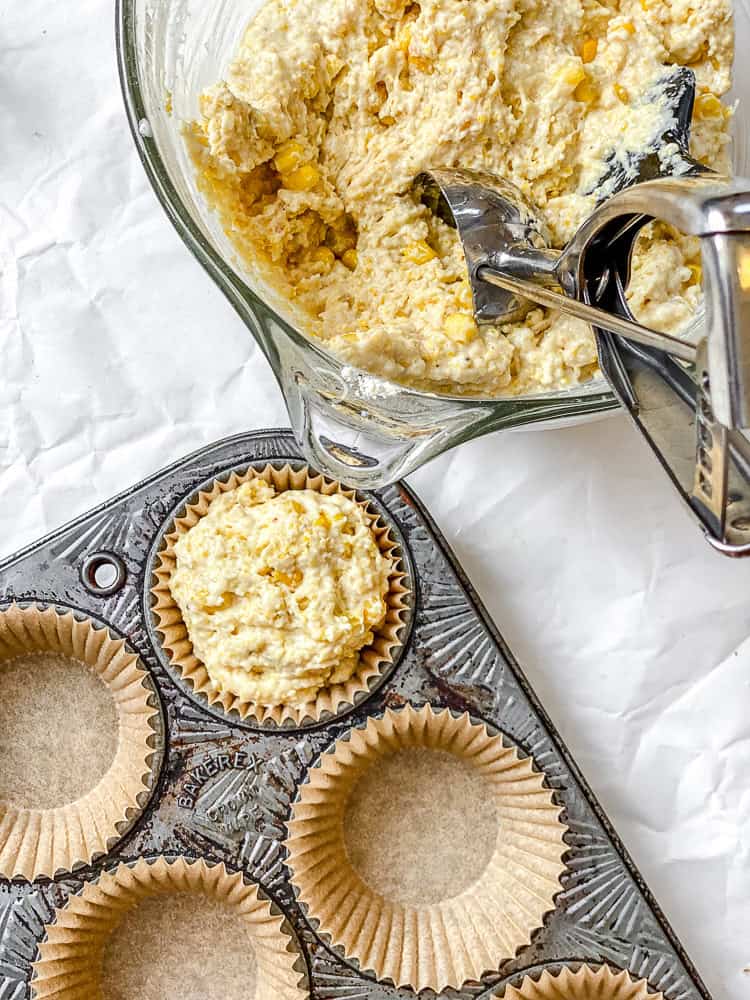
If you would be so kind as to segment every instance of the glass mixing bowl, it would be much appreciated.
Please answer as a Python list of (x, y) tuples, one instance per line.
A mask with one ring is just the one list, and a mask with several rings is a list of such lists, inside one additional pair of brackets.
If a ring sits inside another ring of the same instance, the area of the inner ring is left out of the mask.
[[(229, 299), (267, 356), (284, 395), (295, 434), (309, 462), (335, 478), (363, 488), (376, 488), (403, 476), (440, 453), (467, 440), (497, 429), (579, 422), (615, 409), (618, 404), (602, 377), (571, 389), (517, 397), (465, 398), (413, 390), (347, 366), (297, 329), (288, 305), (238, 258), (222, 227), (197, 190), (193, 170), (180, 131), (181, 122), (197, 117), (200, 91), (221, 79), (246, 25), (264, 0), (117, 0), (117, 43), (121, 78), (128, 116), (141, 159), (162, 206), (187, 245)], [(741, 106), (735, 122), (735, 170), (742, 175), (749, 154), (750, 119)], [(741, 5), (736, 9), (737, 51), (750, 39), (750, 10)], [(750, 93), (750, 60), (739, 60), (735, 67), (735, 93)]]

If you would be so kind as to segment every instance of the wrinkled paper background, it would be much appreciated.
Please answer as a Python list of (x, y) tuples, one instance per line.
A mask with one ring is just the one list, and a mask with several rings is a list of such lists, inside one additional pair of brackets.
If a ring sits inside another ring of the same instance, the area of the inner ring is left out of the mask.
[[(750, 998), (750, 845), (750, 561), (736, 564), (712, 553), (681, 509), (658, 469), (622, 415), (569, 430), (493, 436), (438, 460), (412, 478), (522, 664), (715, 997)], [(150, 191), (128, 133), (116, 77), (111, 0), (0, 0), (0, 553), (9, 553), (200, 445), (249, 428), (288, 423), (267, 364), (232, 310), (179, 241)]]

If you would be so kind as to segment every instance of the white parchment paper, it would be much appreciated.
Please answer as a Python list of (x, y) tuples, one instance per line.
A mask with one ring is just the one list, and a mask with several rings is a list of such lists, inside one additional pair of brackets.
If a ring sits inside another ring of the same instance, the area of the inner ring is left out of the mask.
[[(413, 476), (413, 484), (428, 503), (716, 998), (750, 998), (750, 844), (750, 565), (733, 563), (712, 553), (672, 496), (671, 489), (624, 418), (620, 416), (576, 429), (497, 436), (470, 444)], [(0, 554), (7, 554), (185, 453), (232, 432), (287, 423), (275, 382), (248, 333), (175, 235), (147, 185), (127, 130), (117, 82), (111, 0), (0, 0)]]

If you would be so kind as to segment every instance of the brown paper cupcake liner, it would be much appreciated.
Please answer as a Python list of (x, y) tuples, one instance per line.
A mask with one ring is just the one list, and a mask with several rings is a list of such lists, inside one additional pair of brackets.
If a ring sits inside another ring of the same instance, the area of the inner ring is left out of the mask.
[(585, 964), (576, 969), (564, 967), (557, 972), (543, 971), (539, 977), (526, 976), (519, 987), (508, 986), (502, 995), (505, 1000), (663, 1000), (663, 994), (651, 991), (645, 979), (635, 980), (625, 971), (615, 971), (608, 966), (595, 968)]
[[(318, 930), (364, 971), (413, 990), (458, 988), (515, 955), (554, 906), (566, 848), (560, 812), (531, 762), (468, 716), (428, 707), (388, 710), (381, 719), (370, 718), (363, 728), (354, 729), (322, 756), (301, 787), (288, 826), (288, 864), (296, 894)], [(350, 862), (345, 845), (343, 817), (350, 794), (361, 776), (377, 759), (411, 747), (442, 750), (472, 763), (493, 789), (499, 828), (493, 851), (481, 879), (449, 899), (415, 906), (385, 898), (366, 885)]]
[[(355, 706), (367, 697), (393, 666), (409, 611), (407, 580), (399, 548), (388, 525), (364, 502), (359, 501), (355, 492), (306, 468), (278, 467), (267, 464), (262, 470), (251, 467), (242, 474), (234, 472), (225, 479), (216, 480), (209, 491), (200, 492), (195, 502), (186, 505), (184, 513), (174, 519), (173, 527), (165, 536), (156, 557), (153, 572), (152, 611), (163, 648), (172, 664), (197, 694), (204, 696), (210, 706), (219, 706), (226, 712), (236, 712), (241, 719), (269, 727), (298, 726), (323, 721)], [(349, 680), (323, 689), (314, 701), (301, 706), (289, 705), (261, 706), (215, 686), (204, 665), (195, 654), (180, 610), (171, 593), (170, 578), (176, 566), (175, 546), (180, 536), (192, 528), (207, 512), (212, 501), (218, 496), (254, 478), (262, 478), (278, 491), (309, 489), (328, 495), (340, 493), (358, 502), (366, 513), (378, 548), (393, 561), (389, 592), (386, 596), (387, 610), (385, 622), (376, 632), (373, 643), (361, 651), (358, 669)]]
[[(32, 972), (32, 994), (35, 998), (54, 997), (64, 1000), (102, 1000), (102, 962), (107, 941), (127, 912), (148, 898), (185, 893), (199, 894), (224, 905), (242, 919), (250, 935), (257, 965), (257, 987), (248, 1000), (299, 1000), (308, 996), (304, 960), (280, 911), (239, 873), (229, 873), (223, 864), (210, 865), (204, 860), (158, 858), (140, 859), (131, 866), (121, 863), (113, 871), (103, 872), (95, 882), (87, 883), (79, 894), (71, 896), (65, 906), (56, 910), (54, 922), (47, 925)], [(207, 933), (206, 947), (210, 949), (210, 937)]]
[(32, 653), (53, 653), (79, 660), (95, 671), (107, 687), (113, 699), (119, 727), (117, 750), (108, 770), (91, 790), (74, 802), (53, 808), (24, 808), (0, 799), (0, 877), (32, 879), (75, 870), (105, 855), (126, 832), (141, 813), (156, 779), (162, 756), (163, 733), (159, 702), (146, 671), (140, 666), (138, 656), (128, 650), (123, 639), (114, 639), (106, 628), (58, 609), (13, 604), (0, 613), (0, 662)]

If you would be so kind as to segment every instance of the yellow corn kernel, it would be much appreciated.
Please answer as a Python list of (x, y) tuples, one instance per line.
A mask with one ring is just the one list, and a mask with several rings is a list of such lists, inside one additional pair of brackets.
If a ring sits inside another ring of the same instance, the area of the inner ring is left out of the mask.
[(425, 73), (431, 73), (433, 68), (431, 61), (429, 59), (419, 56), (409, 56), (409, 65)]
[(304, 514), (305, 510), (304, 506), (296, 500), (292, 500), (291, 503), (292, 508), (296, 513), (301, 515)]
[(692, 274), (688, 283), (698, 285), (702, 284), (702, 266), (693, 264), (687, 266), (691, 273)]
[(401, 32), (398, 39), (398, 48), (404, 52), (408, 51), (410, 45), (412, 34), (411, 29), (407, 24)]
[(356, 269), (358, 261), (358, 256), (357, 251), (353, 249), (349, 249), (343, 253), (341, 258), (342, 262), (349, 270), (353, 271)]
[(319, 170), (312, 164), (308, 163), (299, 167), (283, 177), (284, 186), (290, 190), (298, 192), (305, 192), (310, 191), (318, 184), (321, 176)]
[(265, 184), (263, 178), (259, 174), (253, 173), (244, 177), (241, 183), (241, 197), (243, 205), (252, 204), (263, 196), (265, 192)]
[(630, 96), (628, 90), (624, 87), (618, 83), (615, 83), (613, 88), (616, 96), (623, 104), (628, 104), (630, 100)]
[(581, 59), (584, 64), (593, 62), (597, 55), (598, 43), (596, 38), (587, 38), (584, 42), (581, 49)]
[(415, 3), (407, 3), (403, 18), (404, 23), (408, 23), (416, 21), (420, 14), (421, 9), (418, 3), (414, 2)]
[(336, 257), (332, 250), (324, 246), (318, 246), (310, 255), (310, 260), (321, 268), (325, 273), (329, 273), (335, 264)]
[(683, 57), (682, 62), (686, 65), (694, 65), (703, 61), (708, 57), (708, 43), (706, 41), (695, 50), (691, 50), (689, 54)]
[(701, 95), (695, 100), (694, 113), (695, 117), (699, 119), (707, 119), (720, 117), (723, 113), (723, 106), (718, 98), (711, 91)]
[(628, 33), (632, 35), (636, 34), (636, 29), (634, 25), (631, 21), (626, 21), (617, 26), (624, 30)]
[(339, 216), (331, 223), (329, 228), (333, 231), (338, 233), (350, 231), (354, 226), (354, 221), (350, 215), (343, 214)]
[(304, 150), (301, 144), (295, 141), (289, 141), (282, 146), (278, 151), (273, 162), (277, 171), (282, 174), (289, 174), (302, 164), (304, 159)]
[(563, 70), (561, 74), (561, 78), (572, 87), (576, 87), (587, 79), (587, 74), (580, 63), (569, 63)]
[(337, 256), (341, 257), (346, 250), (352, 249), (356, 246), (357, 238), (357, 233), (356, 226), (350, 216), (343, 215), (329, 226), (326, 233), (325, 242), (334, 252)]
[(471, 310), (473, 307), (473, 297), (471, 289), (468, 283), (462, 283), (461, 287), (456, 297), (458, 303), (467, 310)]
[(646, 12), (650, 10), (652, 5), (647, 1), (649, 0), (640, 0), (640, 5), (643, 11)]
[(588, 78), (577, 85), (573, 93), (574, 99), (580, 102), (590, 104), (596, 100), (597, 96), (597, 91), (595, 87)]
[(376, 27), (373, 33), (368, 40), (368, 53), (371, 55), (379, 49), (385, 46), (390, 41), (390, 35), (381, 30), (379, 27)]
[(424, 240), (419, 240), (412, 244), (402, 250), (402, 255), (411, 262), (419, 265), (424, 264), (434, 259), (438, 256), (434, 249)]
[(447, 336), (456, 343), (467, 344), (473, 340), (477, 335), (478, 331), (473, 317), (462, 313), (455, 313), (448, 316), (444, 325), (444, 331)]
[[(203, 609), (206, 614), (212, 615), (221, 610), (225, 610), (231, 608), (235, 602), (236, 598), (234, 593), (226, 591), (222, 593), (218, 604), (204, 605)], [(202, 591), (201, 598), (204, 602), (207, 597), (207, 593)]]

